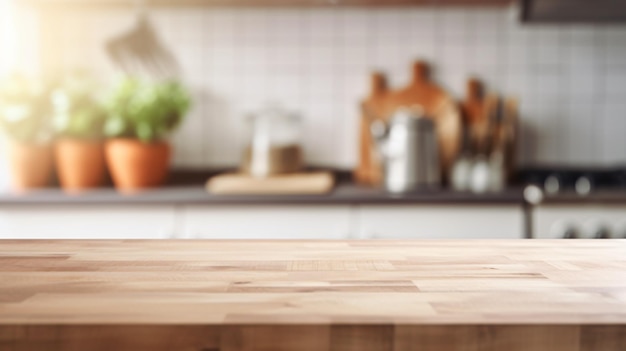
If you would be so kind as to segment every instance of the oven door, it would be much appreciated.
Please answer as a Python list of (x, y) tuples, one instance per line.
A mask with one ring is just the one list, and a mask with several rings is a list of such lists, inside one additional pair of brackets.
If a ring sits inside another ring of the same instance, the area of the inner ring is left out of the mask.
[(543, 204), (533, 208), (532, 221), (533, 234), (534, 238), (550, 239), (569, 238), (585, 238), (589, 239), (598, 238), (626, 238), (626, 204)]

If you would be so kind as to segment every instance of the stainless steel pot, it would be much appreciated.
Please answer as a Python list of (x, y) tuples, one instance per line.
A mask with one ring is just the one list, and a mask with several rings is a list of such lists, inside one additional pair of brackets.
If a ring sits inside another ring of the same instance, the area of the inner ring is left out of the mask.
[(435, 188), (441, 185), (441, 178), (437, 137), (434, 122), (425, 115), (422, 106), (414, 106), (410, 108), (402, 108), (397, 110), (392, 117), (388, 125), (379, 120), (372, 122), (370, 130), (377, 143), (379, 151), (383, 161), (384, 173), (384, 184), (386, 189), (391, 192), (407, 192), (425, 188)]

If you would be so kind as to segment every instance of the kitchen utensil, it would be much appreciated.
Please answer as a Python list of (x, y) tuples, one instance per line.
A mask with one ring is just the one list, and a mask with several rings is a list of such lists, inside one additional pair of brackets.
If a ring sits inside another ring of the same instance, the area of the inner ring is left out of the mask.
[(472, 192), (477, 193), (484, 193), (488, 191), (490, 187), (490, 182), (491, 170), (489, 160), (486, 156), (482, 155), (478, 155), (473, 164), (470, 179), (470, 188)]
[(450, 184), (454, 190), (459, 191), (465, 191), (470, 190), (471, 182), (472, 171), (474, 164), (474, 160), (472, 156), (468, 153), (464, 153), (459, 156), (452, 167), (450, 179)]
[(471, 178), (470, 187), (473, 192), (480, 193), (490, 191), (494, 192), (503, 190), (509, 177), (508, 172), (510, 160), (507, 159), (510, 148), (511, 137), (509, 127), (509, 122), (504, 100), (499, 97), (490, 97), (484, 105), (487, 112), (487, 116), (486, 121), (479, 121), (473, 124), (473, 127), (479, 127), (481, 134), (474, 134), (476, 143), (475, 146), (476, 158), (473, 165)]
[(158, 78), (169, 78), (176, 77), (179, 72), (178, 64), (172, 52), (161, 41), (153, 27), (148, 15), (148, 11), (146, 0), (135, 0), (135, 12), (136, 22), (134, 28), (127, 32), (109, 41), (106, 45), (106, 50), (109, 56), (115, 65), (126, 73), (134, 75), (146, 74)]
[(437, 187), (441, 182), (438, 146), (434, 122), (425, 116), (423, 108), (417, 105), (410, 108), (401, 108), (395, 113), (387, 126), (381, 121), (374, 121), (371, 126), (372, 134), (377, 142), (379, 151), (383, 161), (384, 179), (384, 185), (389, 192), (405, 192), (427, 187)]
[[(483, 155), (488, 158), (492, 172), (489, 188), (493, 190), (502, 188), (514, 173), (517, 131), (517, 102), (513, 99), (486, 95), (484, 85), (477, 78), (470, 78), (467, 83), (467, 94), (465, 99), (461, 104), (465, 129), (464, 133), (468, 139), (468, 147), (463, 151), (475, 155)], [(501, 170), (496, 168), (501, 166)], [(493, 155), (494, 151), (498, 154)]]
[(250, 143), (245, 152), (242, 167), (243, 171), (257, 177), (265, 177), (278, 174), (297, 172), (303, 168), (303, 153), (300, 144), (300, 117), (275, 105), (271, 105), (251, 116), (249, 120), (251, 129)]
[(491, 154), (489, 158), (489, 182), (488, 189), (493, 192), (497, 192), (503, 190), (506, 184), (506, 180), (504, 162), (505, 162), (504, 157), (502, 150), (494, 150)]
[(429, 69), (426, 63), (419, 61), (413, 65), (413, 78), (410, 84), (406, 87), (396, 91), (388, 90), (382, 76), (376, 76), (372, 81), (372, 93), (361, 105), (368, 108), (363, 110), (363, 114), (360, 144), (361, 155), (359, 165), (356, 173), (358, 181), (368, 184), (378, 184), (382, 178), (375, 176), (381, 173), (381, 163), (369, 161), (376, 157), (376, 147), (372, 145), (370, 137), (363, 132), (363, 126), (370, 117), (366, 114), (373, 114), (377, 120), (386, 121), (400, 107), (418, 105), (422, 106), (426, 116), (433, 120), (437, 137), (440, 162), (441, 173), (447, 175), (460, 148), (461, 136), (461, 117), (457, 104), (440, 88), (430, 80)]
[(497, 152), (501, 153), (502, 170), (505, 181), (510, 180), (514, 174), (516, 165), (516, 150), (517, 128), (517, 102), (513, 99), (494, 96), (489, 99), (488, 107), (489, 121), (487, 140), (485, 151), (491, 154)]
[(235, 173), (219, 175), (211, 178), (207, 183), (206, 187), (209, 192), (215, 194), (322, 194), (330, 192), (334, 185), (334, 178), (330, 172), (316, 172), (314, 173), (298, 173), (282, 175), (277, 175), (265, 178), (259, 178), (240, 173)]
[(468, 139), (468, 148), (470, 152), (474, 154), (479, 153), (485, 153), (488, 142), (489, 114), (489, 101), (485, 95), (485, 87), (477, 78), (470, 78), (467, 83), (466, 99), (461, 103), (461, 107), (463, 119), (463, 124), (465, 128)]
[(502, 191), (506, 184), (506, 179), (504, 165), (504, 154), (499, 150), (494, 150), (488, 157), (482, 154), (472, 157), (466, 154), (459, 157), (455, 162), (452, 170), (451, 179), (451, 184), (454, 190), (461, 191), (471, 190), (476, 193), (483, 193), (489, 191), (493, 192)]
[(463, 129), (461, 135), (461, 148), (457, 157), (452, 166), (449, 182), (452, 188), (457, 191), (466, 191), (471, 189), (472, 181), (472, 171), (474, 166), (475, 146), (473, 131), (471, 127), (474, 121), (482, 118), (484, 114), (484, 109), (481, 100), (482, 91), (478, 81), (471, 79), (468, 83), (468, 95), (465, 102), (461, 103), (461, 108), (463, 119)]
[(371, 88), (370, 95), (361, 105), (360, 135), (359, 156), (359, 163), (354, 173), (355, 179), (358, 183), (372, 185), (376, 185), (382, 183), (382, 167), (380, 158), (377, 153), (375, 144), (370, 131), (370, 126), (373, 121), (378, 120), (387, 121), (389, 115), (386, 110), (385, 104), (386, 98), (389, 92), (386, 78), (381, 72), (374, 72), (371, 77)]

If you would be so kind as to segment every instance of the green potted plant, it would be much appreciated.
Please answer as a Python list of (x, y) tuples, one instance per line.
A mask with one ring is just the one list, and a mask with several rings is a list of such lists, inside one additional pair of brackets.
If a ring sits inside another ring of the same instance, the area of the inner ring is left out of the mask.
[(74, 74), (65, 77), (52, 94), (54, 125), (58, 135), (54, 149), (58, 175), (61, 186), (67, 191), (74, 192), (101, 186), (104, 181), (106, 170), (104, 152), (104, 124), (107, 116), (103, 106), (95, 96), (96, 86), (93, 81), (83, 74)]
[(51, 119), (51, 106), (49, 96), (49, 89), (41, 82), (29, 79), (22, 75), (14, 74), (0, 82), (0, 124), (9, 140), (9, 161), (13, 187), (17, 190), (45, 187), (49, 184), (53, 168), (52, 138), (53, 134)]
[(182, 121), (189, 109), (191, 101), (189, 93), (182, 85), (175, 81), (155, 82), (133, 78), (125, 78), (115, 90), (107, 105), (108, 117), (105, 126), (105, 134), (111, 138), (106, 142), (105, 149), (106, 158), (115, 187), (123, 191), (131, 191), (160, 185), (164, 182), (168, 172), (171, 153), (171, 147), (166, 138)]

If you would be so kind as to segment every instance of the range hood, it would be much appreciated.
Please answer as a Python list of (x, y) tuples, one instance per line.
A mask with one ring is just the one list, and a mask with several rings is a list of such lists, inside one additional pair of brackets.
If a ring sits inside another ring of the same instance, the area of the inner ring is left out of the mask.
[(522, 22), (535, 23), (626, 23), (626, 0), (521, 0), (521, 7)]

